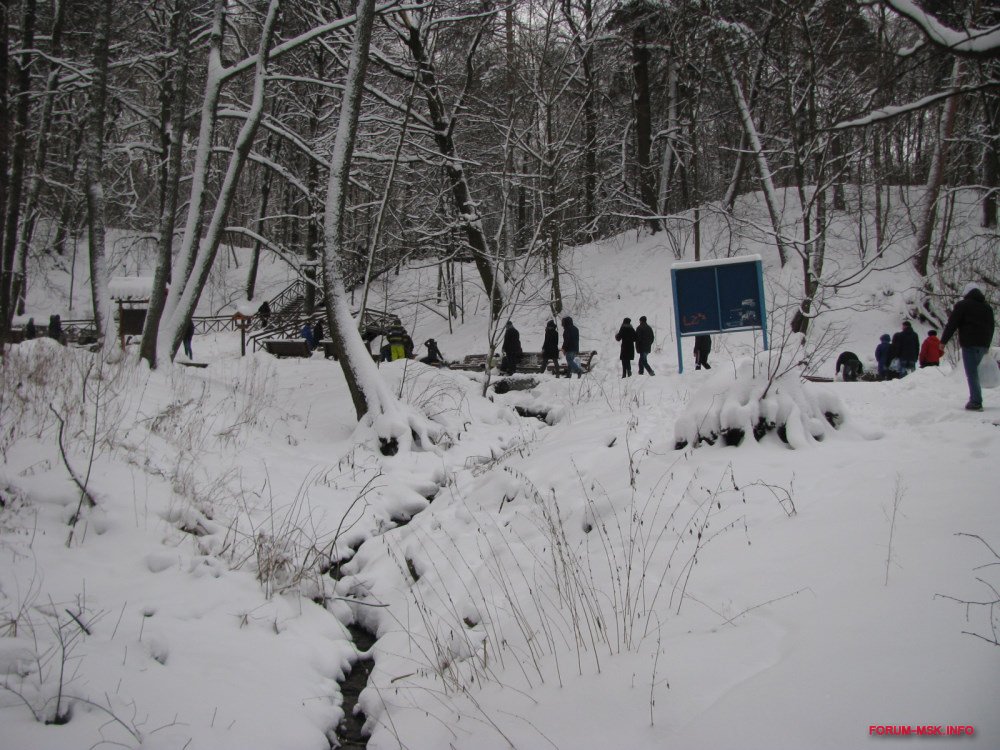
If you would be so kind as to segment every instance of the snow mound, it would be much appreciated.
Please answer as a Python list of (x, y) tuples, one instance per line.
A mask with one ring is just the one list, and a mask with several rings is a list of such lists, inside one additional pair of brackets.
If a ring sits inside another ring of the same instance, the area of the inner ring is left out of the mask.
[(675, 447), (698, 446), (703, 442), (713, 446), (720, 438), (727, 447), (744, 444), (746, 435), (751, 435), (759, 442), (772, 432), (791, 449), (802, 449), (822, 440), (834, 429), (839, 429), (845, 420), (845, 409), (839, 398), (828, 390), (801, 380), (797, 371), (772, 379), (765, 376), (751, 376), (749, 367), (740, 370), (735, 380), (719, 375), (694, 394), (675, 424)]

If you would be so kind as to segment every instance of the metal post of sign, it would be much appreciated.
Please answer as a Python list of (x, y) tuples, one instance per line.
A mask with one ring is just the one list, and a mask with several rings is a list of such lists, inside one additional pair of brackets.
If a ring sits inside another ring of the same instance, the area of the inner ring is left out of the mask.
[[(766, 309), (763, 294), (761, 293), (758, 306), (761, 320), (763, 341), (764, 351), (769, 349), (767, 326)], [(763, 281), (762, 262), (757, 260), (756, 265), (758, 284), (758, 288), (762, 291), (764, 288)]]
[(676, 270), (671, 269), (671, 278), (672, 284), (674, 312), (675, 334), (677, 345), (678, 369), (679, 374), (683, 374), (683, 360), (680, 313), (677, 290), (678, 290)]

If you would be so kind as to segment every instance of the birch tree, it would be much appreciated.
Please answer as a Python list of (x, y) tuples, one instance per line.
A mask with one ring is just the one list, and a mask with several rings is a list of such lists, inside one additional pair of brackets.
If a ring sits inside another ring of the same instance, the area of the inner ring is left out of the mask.
[(181, 253), (181, 273), (174, 276), (167, 302), (169, 318), (167, 327), (158, 338), (158, 358), (171, 360), (180, 347), (184, 329), (194, 312), (214, 262), (237, 187), (263, 114), (265, 99), (265, 86), (271, 42), (280, 7), (280, 0), (270, 0), (261, 29), (259, 47), (255, 56), (252, 95), (245, 120), (237, 136), (204, 236), (200, 238), (201, 214), (211, 141), (218, 115), (217, 106), (219, 92), (228, 72), (221, 62), (222, 37), (225, 14), (224, 0), (218, 0), (213, 21), (208, 72), (198, 150), (193, 180), (198, 186), (198, 199), (196, 203), (193, 187), (188, 221)]
[(104, 342), (109, 331), (109, 320), (111, 309), (108, 287), (110, 277), (106, 260), (106, 207), (103, 177), (105, 126), (108, 80), (109, 37), (112, 11), (112, 0), (102, 0), (98, 10), (94, 35), (92, 56), (93, 70), (88, 116), (87, 137), (85, 142), (86, 192), (90, 278), (94, 320), (99, 341)]

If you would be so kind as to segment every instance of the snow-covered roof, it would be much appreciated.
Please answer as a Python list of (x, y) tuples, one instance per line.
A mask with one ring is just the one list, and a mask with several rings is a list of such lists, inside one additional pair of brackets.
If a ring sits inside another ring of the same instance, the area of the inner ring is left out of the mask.
[(749, 254), (728, 258), (716, 259), (700, 261), (688, 261), (675, 263), (671, 265), (671, 270), (679, 270), (684, 269), (725, 265), (750, 262), (755, 261), (761, 261), (762, 257), (758, 254)]
[(111, 299), (118, 301), (148, 301), (151, 295), (153, 286), (153, 277), (111, 277), (108, 288)]

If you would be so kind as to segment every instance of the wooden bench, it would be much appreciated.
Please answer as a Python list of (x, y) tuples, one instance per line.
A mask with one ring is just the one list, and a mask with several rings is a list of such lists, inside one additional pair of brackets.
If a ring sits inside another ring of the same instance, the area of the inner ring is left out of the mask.
[[(593, 359), (597, 353), (596, 349), (591, 351), (577, 353), (576, 360), (580, 367), (583, 373), (589, 373), (591, 369)], [(565, 363), (565, 358), (563, 355), (561, 364), (556, 369), (553, 374), (559, 376), (567, 374), (567, 366)], [(551, 364), (548, 371), (552, 371)]]
[[(538, 374), (542, 372), (543, 354), (539, 352), (524, 352), (515, 368), (515, 373), (528, 374)], [(487, 354), (472, 354), (465, 357), (460, 361), (448, 363), (450, 369), (474, 371), (486, 371)], [(577, 361), (584, 373), (590, 372), (592, 359), (598, 353), (595, 351), (577, 353)], [(564, 362), (554, 371), (550, 361), (546, 370), (557, 375), (566, 374), (566, 366)], [(502, 358), (494, 357), (494, 364), (498, 366)]]
[(268, 353), (278, 358), (291, 357), (308, 358), (312, 354), (305, 340), (286, 339), (286, 340), (273, 339), (263, 341), (263, 346)]
[(486, 354), (474, 354), (465, 356), (461, 361), (450, 362), (446, 365), (451, 369), (471, 371), (485, 371), (488, 358)]

